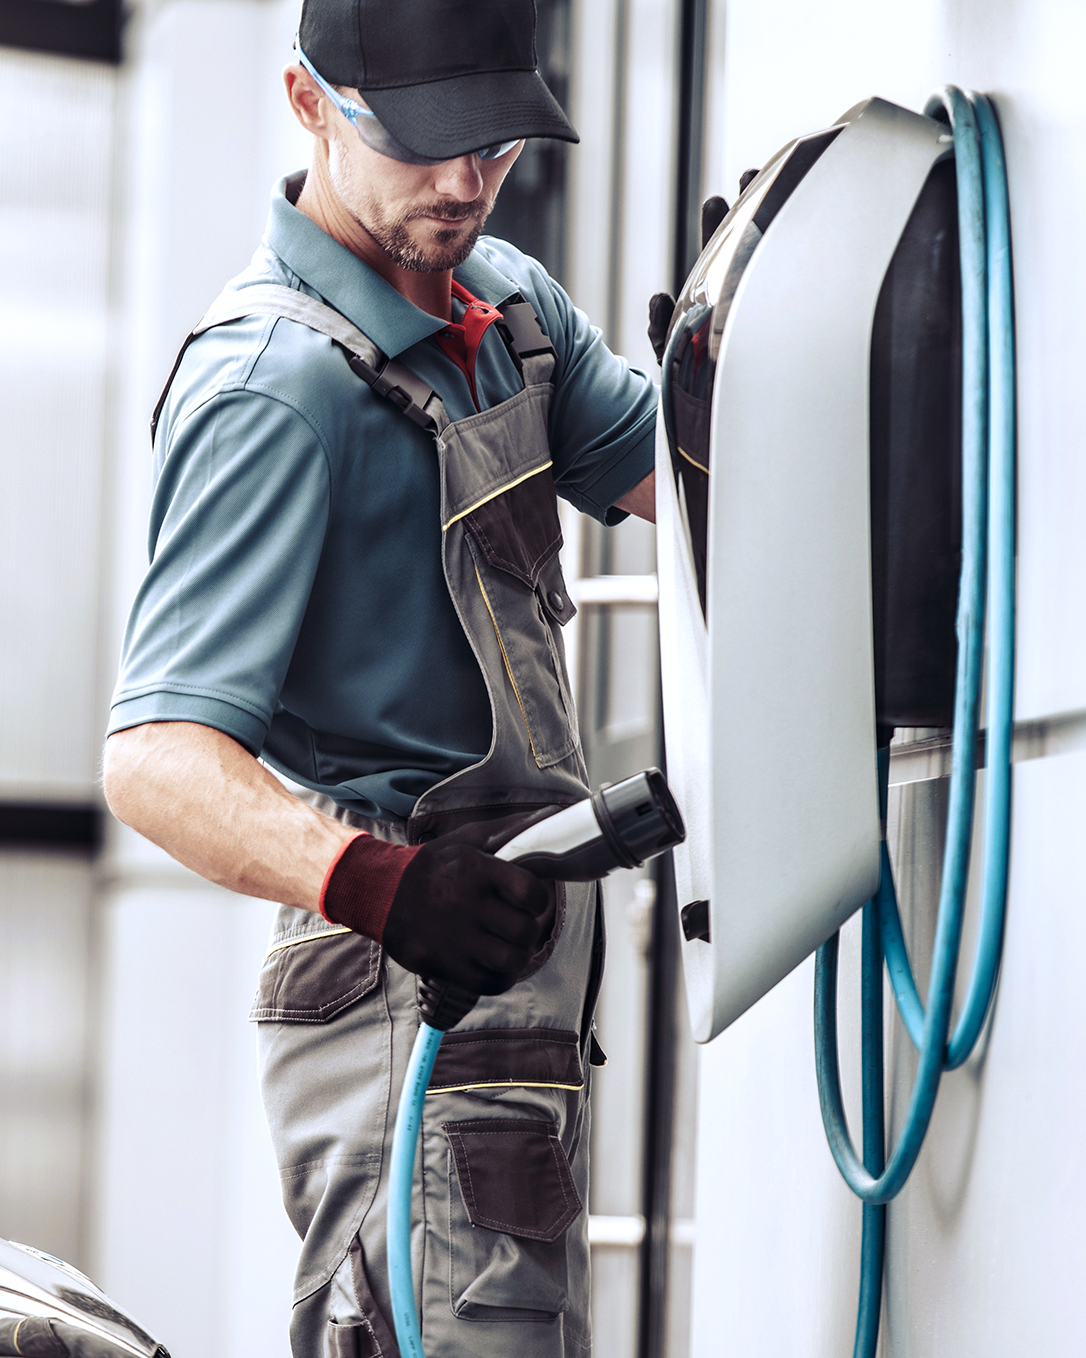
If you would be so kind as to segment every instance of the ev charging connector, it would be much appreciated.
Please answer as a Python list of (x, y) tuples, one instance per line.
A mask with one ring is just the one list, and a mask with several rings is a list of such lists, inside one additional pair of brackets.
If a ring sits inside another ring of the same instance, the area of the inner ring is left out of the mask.
[[(651, 767), (619, 783), (601, 786), (592, 796), (532, 823), (495, 852), (495, 856), (523, 867), (541, 879), (584, 882), (598, 880), (617, 868), (633, 868), (684, 841), (684, 822), (662, 772)], [(449, 982), (425, 977), (421, 984), (420, 1011), (426, 1024), (443, 1032), (455, 1026), (471, 1009), (479, 997)]]

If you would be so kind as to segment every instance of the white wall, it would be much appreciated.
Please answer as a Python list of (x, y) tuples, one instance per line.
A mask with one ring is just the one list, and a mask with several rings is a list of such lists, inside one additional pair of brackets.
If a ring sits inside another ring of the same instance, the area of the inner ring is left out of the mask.
[[(272, 182), (305, 162), (309, 147), (287, 111), (279, 80), (298, 18), (294, 0), (165, 1), (133, 12), (124, 67), (0, 49), (0, 145), (5, 173), (0, 218), (5, 267), (0, 293), (2, 644), (0, 648), (0, 800), (93, 802), (99, 753), (125, 614), (144, 567), (151, 460), (146, 421), (179, 342), (228, 278), (245, 266), (261, 235)], [(208, 888), (137, 837), (113, 828), (104, 856), (0, 850), (0, 1236), (24, 1239), (83, 1266), (181, 1358), (274, 1358), (287, 1352), (286, 1327), (297, 1242), (285, 1216), (256, 1082), (255, 1030), (245, 1022), (273, 908)]]
[[(930, 92), (947, 82), (991, 93), (1002, 121), (1010, 172), (1020, 368), (1018, 719), (1040, 719), (1040, 733), (1015, 767), (1012, 865), (1005, 958), (994, 1018), (974, 1060), (944, 1080), (927, 1143), (904, 1194), (890, 1207), (882, 1354), (911, 1358), (1035, 1353), (1061, 1358), (1086, 1352), (1080, 1281), (1086, 1270), (1085, 1191), (1075, 1171), (1086, 1104), (1086, 1028), (1079, 974), (1086, 892), (1078, 866), (1083, 823), (1086, 719), (1065, 720), (1060, 745), (1043, 719), (1086, 710), (1086, 531), (1086, 465), (1081, 407), (1086, 338), (1080, 319), (1086, 295), (1080, 238), (1086, 187), (1086, 85), (1081, 74), (1086, 11), (1061, 0), (861, 3), (847, 0), (731, 0), (715, 5), (707, 188), (734, 198), (738, 176), (792, 137), (816, 129), (871, 93), (921, 110)], [(702, 1053), (694, 1335), (696, 1358), (828, 1358), (851, 1351), (857, 1292), (860, 1208), (839, 1179), (822, 1134), (814, 1076), (811, 966), (808, 962)], [(892, 844), (911, 940), (926, 972), (938, 837), (928, 783), (892, 793)], [(844, 932), (840, 1008), (846, 1098), (858, 1126), (858, 925)], [(889, 1040), (891, 1128), (900, 1126), (914, 1062), (899, 1034)]]
[(166, 861), (151, 847), (126, 834), (122, 873), (107, 892), (103, 916), (103, 942), (108, 961), (103, 984), (102, 1042), (104, 1053), (92, 1258), (96, 1280), (168, 1347), (174, 1358), (285, 1358), (297, 1241), (280, 1204), (276, 1167), (261, 1106), (257, 1078), (256, 1028), (246, 1020), (275, 907), (221, 892)]

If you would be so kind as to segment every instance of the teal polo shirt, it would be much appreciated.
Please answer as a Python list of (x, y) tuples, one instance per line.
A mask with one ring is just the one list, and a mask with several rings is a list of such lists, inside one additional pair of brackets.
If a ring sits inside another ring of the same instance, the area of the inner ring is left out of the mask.
[[(367, 816), (402, 818), (429, 787), (486, 756), (492, 733), (487, 690), (448, 594), (442, 569), (438, 469), (433, 440), (353, 374), (339, 346), (301, 324), (281, 318), (250, 317), (205, 332), (190, 345), (173, 380), (157, 431), (149, 541), (150, 566), (131, 610), (109, 728), (111, 732), (148, 722), (189, 721), (219, 729), (293, 779)], [(538, 263), (501, 240), (484, 237), (454, 275), (471, 294), (496, 306), (518, 291), (533, 305), (557, 353), (549, 430), (557, 492), (580, 509), (609, 524), (625, 517), (612, 506), (652, 469), (656, 392), (651, 380), (608, 351), (598, 332)], [(465, 375), (433, 338), (445, 323), (415, 306), (293, 206), (304, 176), (277, 185), (265, 236), (248, 269), (228, 285), (229, 292), (264, 283), (284, 284), (327, 302), (438, 391), (453, 421), (476, 413)], [(495, 407), (521, 389), (521, 380), (500, 336), (490, 326), (475, 361), (479, 408)]]

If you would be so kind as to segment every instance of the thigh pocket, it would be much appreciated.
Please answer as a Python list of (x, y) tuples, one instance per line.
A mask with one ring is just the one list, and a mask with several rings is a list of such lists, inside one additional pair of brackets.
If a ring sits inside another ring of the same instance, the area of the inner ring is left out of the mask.
[(567, 1308), (567, 1275), (566, 1230), (583, 1210), (559, 1136), (557, 1123), (531, 1118), (488, 1118), (442, 1124), (449, 1141), (450, 1302), (457, 1317), (472, 1320), (550, 1321)]
[(259, 980), (257, 993), (249, 1016), (251, 1021), (325, 1023), (374, 989), (380, 978), (381, 946), (365, 936), (341, 928), (314, 932), (275, 945), (265, 957)]

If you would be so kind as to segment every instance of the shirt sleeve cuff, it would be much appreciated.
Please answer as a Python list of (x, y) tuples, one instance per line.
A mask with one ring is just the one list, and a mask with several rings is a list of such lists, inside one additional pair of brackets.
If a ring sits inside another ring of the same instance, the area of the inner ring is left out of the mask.
[(267, 731), (267, 725), (254, 715), (220, 699), (197, 695), (155, 690), (132, 698), (115, 701), (111, 711), (107, 734), (147, 723), (172, 721), (189, 722), (214, 728), (236, 740), (255, 756), (260, 753)]
[(617, 525), (628, 516), (627, 512), (615, 507), (615, 502), (631, 490), (653, 471), (655, 464), (655, 432), (656, 418), (654, 412), (648, 419), (639, 439), (627, 446), (587, 489), (587, 493), (576, 496), (570, 495), (566, 487), (559, 485), (559, 493), (570, 500), (579, 509), (609, 526)]

